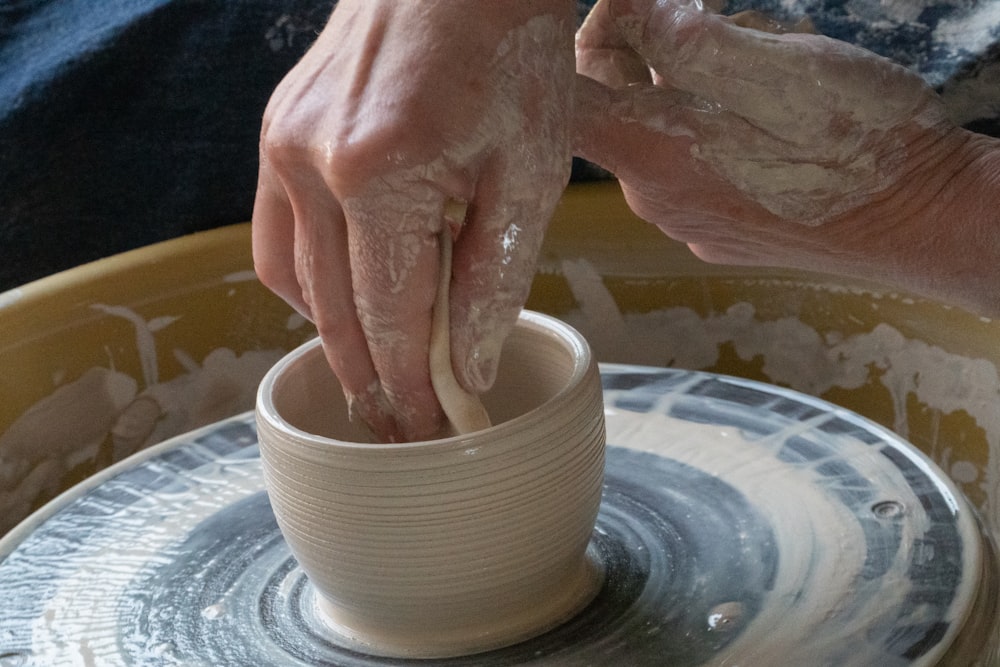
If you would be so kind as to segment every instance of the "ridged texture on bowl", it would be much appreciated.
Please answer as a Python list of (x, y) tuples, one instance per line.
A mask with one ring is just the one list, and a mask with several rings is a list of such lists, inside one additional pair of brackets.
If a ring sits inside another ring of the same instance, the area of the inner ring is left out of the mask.
[[(485, 400), (492, 413), (504, 413), (499, 425), (474, 434), (422, 443), (393, 445), (347, 442), (307, 433), (294, 423), (308, 418), (309, 405), (326, 406), (329, 386), (317, 391), (317, 382), (283, 381), (283, 374), (305, 376), (329, 374), (320, 348), (314, 342), (293, 353), (262, 382), (258, 421), (265, 478), (275, 514), (286, 540), (323, 599), (322, 607), (335, 630), (368, 645), (374, 654), (436, 657), (469, 653), (512, 643), (548, 629), (582, 607), (596, 591), (598, 575), (584, 556), (600, 502), (604, 463), (604, 421), (599, 376), (585, 344), (572, 330), (550, 318), (525, 313), (505, 346), (497, 385)], [(341, 430), (354, 440), (359, 432), (336, 419), (317, 428), (330, 436)]]

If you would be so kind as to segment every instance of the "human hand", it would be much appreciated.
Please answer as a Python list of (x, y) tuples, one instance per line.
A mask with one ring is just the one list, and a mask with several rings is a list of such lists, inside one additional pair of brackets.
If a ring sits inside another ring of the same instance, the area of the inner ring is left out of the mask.
[(644, 0), (600, 0), (577, 37), (578, 79), (576, 152), (617, 174), (631, 208), (707, 261), (732, 264), (784, 266), (890, 281), (929, 294), (953, 294), (955, 279), (944, 274), (962, 272), (970, 251), (942, 221), (949, 219), (948, 205), (961, 198), (955, 175), (966, 170), (975, 140), (948, 121), (937, 95), (914, 73), (860, 48), (814, 34), (770, 34), (740, 27), (729, 19), (701, 11), (691, 3)]
[(256, 269), (261, 281), (316, 324), (329, 362), (356, 411), (381, 438), (395, 440), (428, 437), (441, 427), (442, 415), (429, 378), (428, 348), (439, 267), (438, 235), (449, 227), (455, 240), (450, 292), (451, 360), (456, 377), (466, 390), (479, 393), (492, 385), (501, 345), (527, 297), (544, 231), (570, 173), (568, 112), (572, 107), (574, 8), (567, 0), (508, 3), (495, 1), (450, 0), (431, 3), (390, 0), (342, 0), (313, 47), (279, 85), (268, 105), (262, 127), (260, 173), (253, 217), (253, 250)]

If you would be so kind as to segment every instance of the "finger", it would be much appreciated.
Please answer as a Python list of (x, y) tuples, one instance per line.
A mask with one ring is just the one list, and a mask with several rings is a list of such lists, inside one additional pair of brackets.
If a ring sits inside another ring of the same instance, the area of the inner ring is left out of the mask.
[(433, 304), (436, 292), (439, 266), (438, 234), (443, 227), (444, 196), (427, 184), (397, 184), (345, 201), (348, 225), (354, 301), (373, 364), (388, 402), (392, 407), (404, 437), (410, 440), (428, 437), (438, 431), (444, 420), (431, 383), (428, 358)]
[[(695, 144), (699, 123), (685, 104), (690, 99), (686, 94), (651, 86), (642, 86), (619, 90), (615, 90), (582, 76), (578, 76), (576, 82), (573, 134), (574, 152), (581, 157), (596, 163), (625, 179), (634, 177), (643, 182), (654, 176), (642, 171), (652, 167), (657, 175), (675, 163), (669, 157), (676, 154), (681, 162), (691, 162), (684, 154)], [(655, 164), (651, 165), (640, 157), (646, 155), (656, 155)]]
[(576, 61), (577, 72), (613, 88), (620, 88), (636, 82), (651, 83), (651, 78), (649, 68), (621, 34), (610, 11), (610, 1), (600, 0), (592, 9), (576, 36)]
[[(788, 126), (802, 120), (802, 132), (810, 136), (824, 126), (812, 112), (827, 110), (849, 110), (851, 115), (864, 115), (867, 123), (878, 125), (883, 120), (912, 112), (923, 99), (923, 93), (913, 87), (904, 69), (857, 47), (818, 35), (796, 34), (773, 34), (742, 28), (728, 19), (703, 12), (694, 4), (648, 0), (614, 0), (616, 23), (627, 41), (669, 86), (692, 92), (718, 103), (770, 131), (787, 136), (796, 131)], [(882, 107), (876, 111), (872, 103), (872, 90), (905, 87), (901, 94), (878, 98)]]
[(451, 326), (452, 360), (457, 378), (467, 392), (480, 393), (490, 388), (494, 382), (503, 343), (516, 321), (529, 293), (543, 236), (565, 182), (557, 176), (545, 177), (533, 182), (521, 182), (526, 176), (516, 174), (498, 161), (489, 161), (480, 174), (475, 196), (468, 210), (466, 222), (454, 246), (451, 294)]
[(289, 193), (295, 217), (294, 264), (304, 300), (320, 335), (327, 360), (343, 386), (352, 413), (360, 416), (381, 440), (400, 440), (404, 437), (383, 392), (354, 303), (347, 225), (342, 210), (321, 181), (313, 184), (299, 183)]
[[(720, 76), (738, 71), (745, 75), (740, 81), (756, 83), (773, 83), (776, 68), (787, 69), (789, 55), (803, 57), (804, 53), (793, 52), (800, 41), (797, 36), (781, 36), (743, 28), (728, 18), (705, 11), (699, 2), (650, 0), (609, 0), (616, 25), (624, 41), (642, 57), (645, 62), (675, 86), (690, 90), (687, 84), (696, 83), (699, 76), (710, 75), (710, 80), (701, 82), (700, 92), (707, 95), (720, 91), (725, 92)], [(730, 88), (738, 88), (730, 77), (725, 83)]]
[(810, 18), (806, 16), (794, 21), (784, 21), (759, 11), (750, 9), (739, 12), (728, 17), (735, 24), (744, 28), (751, 28), (759, 31), (780, 34), (791, 32), (818, 34), (815, 27)]
[(252, 217), (252, 252), (255, 270), (262, 283), (308, 319), (312, 319), (296, 275), (294, 265), (294, 238), (295, 224), (293, 211), (284, 187), (271, 169), (266, 157), (262, 153)]
[(801, 79), (798, 68), (803, 66), (802, 54), (794, 58), (789, 44), (779, 37), (740, 28), (722, 17), (702, 11), (698, 5), (685, 2), (656, 2), (652, 0), (617, 0), (615, 4), (617, 25), (623, 37), (656, 72), (660, 83), (667, 86), (697, 93), (705, 98), (720, 102), (740, 113), (747, 114), (749, 109), (766, 103), (773, 107), (775, 94), (786, 91), (789, 82)]

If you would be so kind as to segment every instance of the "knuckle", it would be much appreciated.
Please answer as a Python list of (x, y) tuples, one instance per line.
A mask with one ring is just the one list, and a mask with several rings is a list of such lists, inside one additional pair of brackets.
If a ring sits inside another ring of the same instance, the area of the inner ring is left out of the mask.
[(272, 122), (262, 134), (260, 148), (262, 155), (266, 157), (270, 163), (280, 170), (291, 163), (299, 161), (307, 152), (307, 141), (304, 137), (302, 132), (292, 127), (290, 123), (281, 118)]
[(294, 273), (290, 273), (285, 265), (270, 257), (254, 257), (254, 270), (260, 282), (271, 291), (278, 293), (286, 289), (289, 283), (295, 280)]

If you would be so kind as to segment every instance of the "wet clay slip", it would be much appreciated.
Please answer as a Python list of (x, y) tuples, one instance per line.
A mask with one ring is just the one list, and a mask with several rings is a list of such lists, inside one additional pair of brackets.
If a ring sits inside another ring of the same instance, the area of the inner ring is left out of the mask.
[(510, 667), (594, 667), (834, 665), (838, 667), (963, 667), (999, 664), (996, 559), (969, 508), (945, 475), (914, 448), (883, 428), (831, 404), (782, 388), (713, 374), (612, 364), (601, 367), (608, 444), (601, 505), (587, 550), (602, 575), (601, 589), (586, 607), (541, 635), (491, 651), (429, 661), (382, 658), (331, 625), (318, 591), (291, 553), (268, 502), (253, 415), (241, 415), (144, 451), (66, 494), (0, 541), (0, 664), (265, 665)]
[(318, 607), (338, 641), (351, 641), (363, 652), (385, 656), (440, 657), (467, 654), (516, 643), (556, 626), (587, 604), (599, 588), (601, 573), (586, 553), (600, 503), (604, 469), (605, 426), (599, 374), (584, 338), (554, 318), (525, 311), (504, 346), (496, 386), (482, 398), (494, 426), (471, 434), (417, 443), (379, 444), (359, 422), (350, 420), (343, 392), (327, 365), (318, 339), (301, 346), (279, 362), (262, 381), (258, 398), (257, 421), (266, 487), (280, 530), (318, 594)]

